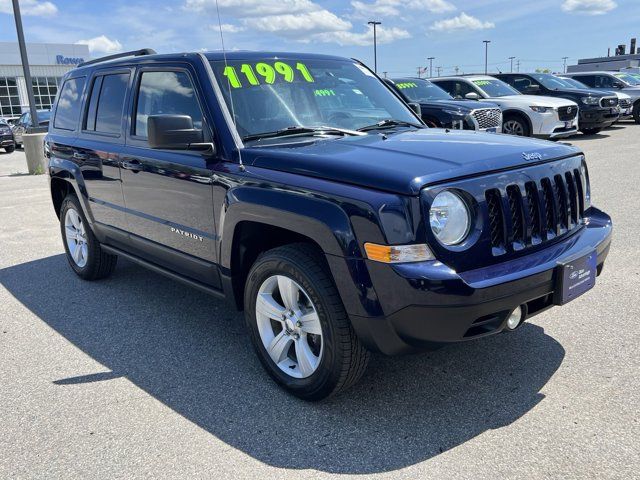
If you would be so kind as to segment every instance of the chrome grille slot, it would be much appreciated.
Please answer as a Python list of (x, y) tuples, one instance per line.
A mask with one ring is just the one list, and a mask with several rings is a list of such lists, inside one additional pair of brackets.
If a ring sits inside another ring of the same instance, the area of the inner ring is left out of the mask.
[(509, 185), (506, 190), (511, 216), (512, 230), (510, 239), (515, 250), (519, 250), (525, 247), (525, 227), (524, 216), (522, 208), (522, 198), (519, 187), (516, 185)]

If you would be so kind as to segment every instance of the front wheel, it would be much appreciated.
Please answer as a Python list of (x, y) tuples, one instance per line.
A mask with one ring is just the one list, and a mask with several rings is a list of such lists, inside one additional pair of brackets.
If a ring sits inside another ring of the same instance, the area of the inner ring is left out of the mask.
[(63, 200), (60, 211), (60, 226), (65, 250), (69, 264), (78, 276), (87, 280), (96, 280), (109, 276), (115, 268), (117, 260), (117, 256), (104, 252), (90, 228), (77, 198), (73, 195), (69, 195)]
[(599, 133), (602, 129), (603, 128), (584, 128), (579, 130), (585, 135), (594, 135)]
[(10, 147), (5, 147), (6, 154), (7, 153), (13, 153), (15, 149), (15, 146), (8, 146)]
[(509, 115), (504, 118), (503, 124), (502, 133), (511, 135), (520, 136), (525, 136), (527, 137), (532, 136), (528, 125), (524, 119), (518, 116), (513, 115)]
[(244, 297), (245, 317), (254, 347), (262, 364), (271, 377), (281, 386), (291, 393), (305, 400), (320, 400), (337, 393), (356, 383), (365, 370), (370, 355), (356, 337), (332, 278), (319, 253), (312, 246), (305, 244), (294, 244), (273, 249), (260, 256), (253, 265), (247, 278)]

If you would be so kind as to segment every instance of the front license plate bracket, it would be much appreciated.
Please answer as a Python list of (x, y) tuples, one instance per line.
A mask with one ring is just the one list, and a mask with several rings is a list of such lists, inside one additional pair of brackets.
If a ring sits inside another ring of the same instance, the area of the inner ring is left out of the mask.
[(556, 268), (555, 277), (554, 304), (559, 305), (563, 305), (573, 300), (594, 287), (597, 273), (597, 253), (595, 250), (590, 252), (559, 263)]

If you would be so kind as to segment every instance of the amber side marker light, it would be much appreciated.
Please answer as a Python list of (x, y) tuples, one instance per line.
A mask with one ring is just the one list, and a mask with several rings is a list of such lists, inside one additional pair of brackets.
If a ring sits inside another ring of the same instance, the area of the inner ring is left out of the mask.
[(365, 243), (364, 246), (368, 259), (379, 262), (386, 263), (402, 263), (426, 261), (435, 259), (434, 255), (426, 244), (405, 245), (393, 246), (381, 245), (370, 243)]

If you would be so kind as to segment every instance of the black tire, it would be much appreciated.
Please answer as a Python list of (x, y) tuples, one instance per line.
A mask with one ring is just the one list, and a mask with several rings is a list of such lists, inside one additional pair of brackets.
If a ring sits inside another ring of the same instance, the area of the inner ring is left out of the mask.
[[(61, 204), (60, 215), (60, 223), (62, 238), (68, 262), (77, 275), (86, 280), (96, 280), (108, 277), (115, 269), (118, 257), (103, 251), (100, 244), (91, 229), (77, 198), (73, 195), (67, 195)], [(87, 246), (87, 259), (86, 264), (81, 267), (74, 260), (71, 255), (67, 241), (65, 229), (65, 220), (67, 213), (71, 208), (77, 212), (85, 226), (85, 235)]]
[[(251, 268), (246, 280), (244, 301), (245, 311), (245, 318), (252, 342), (259, 358), (267, 373), (283, 388), (294, 395), (305, 400), (314, 401), (321, 400), (346, 389), (357, 382), (365, 371), (370, 355), (355, 334), (331, 275), (320, 253), (313, 246), (306, 244), (293, 244), (270, 250), (259, 256)], [(263, 282), (273, 275), (283, 275), (293, 280), (304, 289), (317, 311), (321, 326), (323, 351), (317, 369), (307, 378), (295, 378), (283, 372), (271, 358), (263, 344), (258, 328), (256, 314), (256, 297)]]
[[(502, 129), (503, 133), (508, 134), (527, 137), (531, 137), (531, 130), (526, 120), (522, 116), (518, 115), (511, 114), (507, 114), (503, 119), (503, 124)], [(511, 133), (511, 131), (516, 131), (519, 133)]]
[(7, 153), (13, 153), (15, 149), (15, 146), (11, 146), (9, 147), (5, 147), (6, 154)]
[(636, 124), (640, 124), (640, 101), (637, 101), (634, 105), (632, 113), (633, 114), (633, 118)]
[(602, 129), (603, 128), (584, 128), (579, 130), (585, 135), (594, 135), (599, 133)]

